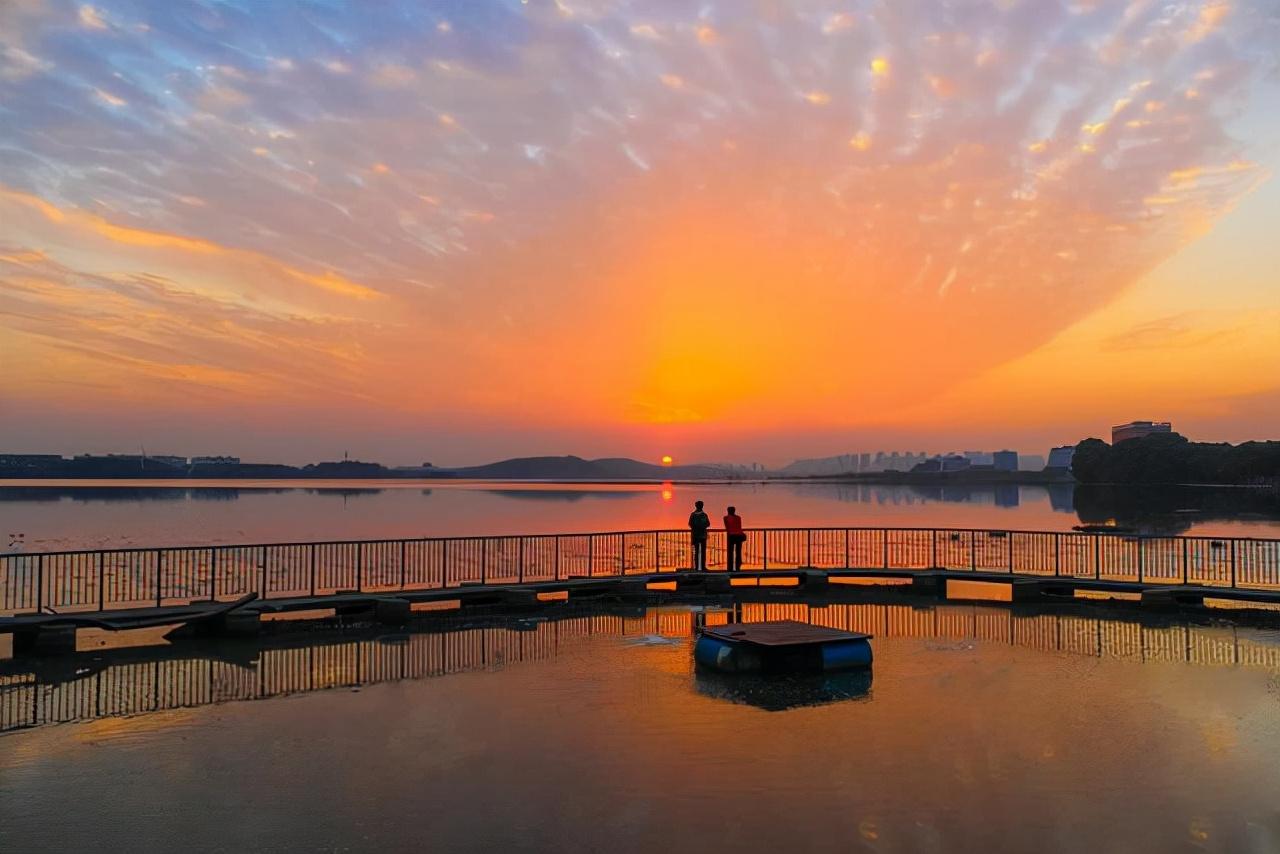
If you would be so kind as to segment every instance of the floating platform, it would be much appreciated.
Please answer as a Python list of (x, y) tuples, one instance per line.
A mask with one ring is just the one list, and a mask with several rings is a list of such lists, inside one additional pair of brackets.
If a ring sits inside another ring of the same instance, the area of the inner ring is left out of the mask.
[(724, 673), (786, 673), (805, 672), (816, 673), (871, 667), (873, 658), (869, 635), (787, 620), (755, 623), (739, 623), (701, 629), (694, 647), (695, 662), (702, 667)]

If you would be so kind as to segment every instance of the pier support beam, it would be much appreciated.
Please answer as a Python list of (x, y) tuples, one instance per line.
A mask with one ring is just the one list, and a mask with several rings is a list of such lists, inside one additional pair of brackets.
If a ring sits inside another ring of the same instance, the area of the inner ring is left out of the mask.
[[(536, 608), (539, 604), (536, 590), (525, 588), (513, 588), (501, 591), (500, 596), (501, 604), (506, 607), (517, 608)], [(574, 593), (569, 593), (571, 599)]]
[(261, 631), (261, 615), (256, 611), (238, 610), (224, 614), (209, 622), (207, 630), (209, 634), (231, 637), (252, 637), (258, 635)]
[(829, 586), (828, 574), (824, 571), (811, 569), (802, 571), (798, 575), (798, 579), (799, 585), (806, 594), (820, 594), (826, 592)]
[(732, 588), (730, 573), (721, 573), (709, 574), (704, 581), (704, 590), (709, 593), (730, 593)]
[(1141, 591), (1140, 598), (1140, 607), (1149, 610), (1175, 610), (1183, 606), (1197, 607), (1203, 605), (1204, 596), (1196, 592), (1175, 589), (1153, 588), (1148, 588)]
[(385, 625), (402, 625), (409, 621), (411, 614), (411, 603), (405, 599), (393, 598), (376, 600), (374, 608), (375, 620)]
[(1028, 602), (1041, 600), (1043, 592), (1042, 582), (1036, 580), (1015, 580), (1011, 584), (1011, 602)]
[(13, 633), (13, 652), (15, 656), (24, 655), (58, 655), (76, 652), (76, 628), (72, 626), (42, 626), (37, 628)]
[(947, 590), (945, 576), (928, 573), (919, 573), (912, 577), (910, 588), (913, 594), (931, 596), (941, 599), (945, 599)]

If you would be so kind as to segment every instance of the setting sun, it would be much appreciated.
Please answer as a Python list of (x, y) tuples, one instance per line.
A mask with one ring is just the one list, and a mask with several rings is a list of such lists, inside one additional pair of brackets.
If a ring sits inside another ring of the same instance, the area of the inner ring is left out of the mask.
[(669, 455), (664, 455), (661, 459), (661, 463), (665, 466), (669, 466), (673, 464), (673, 458)]

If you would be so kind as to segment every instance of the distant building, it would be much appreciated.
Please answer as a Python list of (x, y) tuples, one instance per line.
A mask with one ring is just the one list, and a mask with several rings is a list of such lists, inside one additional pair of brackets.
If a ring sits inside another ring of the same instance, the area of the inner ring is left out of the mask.
[(1019, 454), (1018, 459), (1018, 471), (1042, 471), (1045, 467), (1045, 457), (1038, 454)]
[(184, 467), (188, 464), (186, 457), (164, 455), (118, 454), (95, 455), (91, 454), (81, 454), (74, 457), (75, 461), (88, 462), (137, 463), (151, 462), (172, 467)]
[(932, 459), (927, 459), (915, 465), (911, 470), (912, 472), (925, 473), (937, 472), (941, 471), (941, 458), (934, 458)]
[(231, 456), (215, 456), (196, 456), (191, 458), (191, 463), (193, 466), (214, 465), (239, 465), (241, 461), (239, 457)]
[(1112, 444), (1114, 445), (1126, 440), (1144, 437), (1149, 435), (1162, 433), (1167, 434), (1172, 432), (1171, 422), (1134, 421), (1123, 425), (1112, 427)]
[(9, 466), (31, 466), (62, 462), (64, 457), (54, 454), (0, 454), (0, 465)]
[(951, 471), (961, 471), (969, 469), (972, 465), (971, 460), (965, 456), (957, 454), (952, 454), (941, 458), (940, 462), (942, 471), (946, 472)]
[(859, 458), (858, 471), (863, 472), (867, 472), (871, 470), (871, 453), (860, 453)]
[(991, 463), (995, 471), (1001, 471), (1010, 472), (1018, 470), (1018, 456), (1017, 452), (1010, 450), (1001, 450), (993, 453)]
[(1050, 469), (1066, 471), (1070, 470), (1075, 450), (1075, 446), (1060, 446), (1051, 448), (1045, 468)]

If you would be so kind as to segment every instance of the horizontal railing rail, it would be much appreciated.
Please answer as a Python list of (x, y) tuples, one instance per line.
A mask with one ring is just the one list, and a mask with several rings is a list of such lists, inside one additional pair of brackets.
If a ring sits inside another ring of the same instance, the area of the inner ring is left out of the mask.
[[(663, 529), (604, 532), (186, 546), (0, 554), (0, 614), (89, 612), (231, 600), (253, 592), (265, 599), (454, 588), (478, 584), (517, 584), (594, 577), (670, 572), (692, 567), (694, 557), (689, 530)], [(1016, 575), (1269, 590), (1280, 590), (1280, 540), (1256, 538), (941, 528), (789, 527), (749, 529), (742, 547), (742, 570), (775, 570), (803, 568), (914, 571), (934, 569)], [(728, 553), (724, 531), (709, 533), (706, 556), (709, 569), (723, 569)]]

